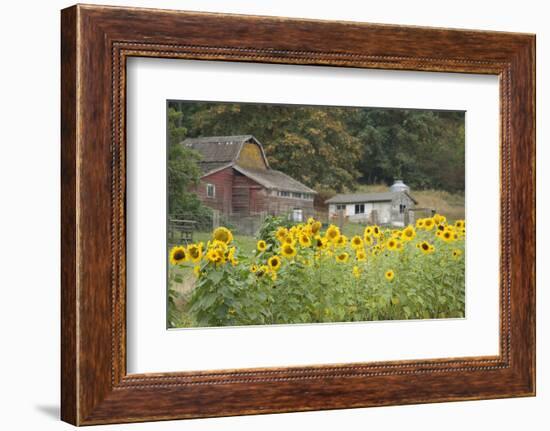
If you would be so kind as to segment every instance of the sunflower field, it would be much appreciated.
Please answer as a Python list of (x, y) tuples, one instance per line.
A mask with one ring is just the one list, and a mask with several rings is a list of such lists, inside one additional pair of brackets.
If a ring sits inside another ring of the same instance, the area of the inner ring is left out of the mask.
[(174, 306), (178, 295), (170, 285), (182, 280), (178, 271), (169, 271), (169, 327), (198, 327), (362, 321), (408, 319), (453, 318), (464, 317), (465, 303), (465, 220), (459, 220), (450, 224), (443, 215), (436, 214), (429, 218), (417, 219), (416, 224), (400, 229), (390, 229), (367, 225), (362, 234), (347, 238), (335, 224), (324, 227), (321, 222), (311, 219), (304, 223), (286, 226), (269, 223), (260, 231), (254, 254), (242, 253), (233, 240), (233, 233), (223, 226), (213, 230), (210, 241), (172, 247), (168, 254), (171, 266), (194, 274), (194, 287), (185, 299), (183, 309)]

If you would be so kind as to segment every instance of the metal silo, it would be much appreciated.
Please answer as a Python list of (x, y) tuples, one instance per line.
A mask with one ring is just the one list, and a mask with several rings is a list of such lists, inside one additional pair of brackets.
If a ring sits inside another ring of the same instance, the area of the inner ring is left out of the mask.
[(390, 192), (396, 193), (399, 192), (410, 192), (410, 188), (401, 180), (397, 178), (394, 182), (394, 184), (390, 186)]

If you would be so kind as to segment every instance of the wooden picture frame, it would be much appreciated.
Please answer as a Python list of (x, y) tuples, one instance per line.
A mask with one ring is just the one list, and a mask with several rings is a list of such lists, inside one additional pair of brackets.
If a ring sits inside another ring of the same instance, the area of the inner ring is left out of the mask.
[[(61, 417), (66, 422), (81, 425), (359, 407), (526, 396), (535, 395), (535, 35), (307, 20), (79, 5), (62, 10), (61, 44), (62, 170), (62, 320)], [(381, 69), (491, 74), (500, 76), (501, 217), (500, 224), (500, 355), (492, 357), (469, 357), (320, 366), (128, 375), (126, 371), (125, 200), (125, 64), (130, 56), (334, 66)]]

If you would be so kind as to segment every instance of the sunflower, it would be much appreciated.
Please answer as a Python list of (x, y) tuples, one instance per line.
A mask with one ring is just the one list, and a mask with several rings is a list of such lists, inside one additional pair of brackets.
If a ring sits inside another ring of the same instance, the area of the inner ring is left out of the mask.
[(293, 244), (285, 243), (281, 248), (281, 252), (284, 257), (289, 258), (296, 256), (296, 249)]
[(227, 255), (227, 259), (230, 261), (233, 266), (236, 266), (238, 263), (238, 259), (236, 259), (235, 255), (236, 251), (236, 247), (231, 247)]
[(286, 244), (295, 245), (296, 241), (292, 235), (290, 234), (284, 238), (282, 242), (282, 244)]
[(261, 265), (256, 272), (255, 271), (256, 276), (260, 277), (269, 273), (269, 267), (266, 265)]
[(465, 228), (465, 221), (463, 220), (458, 220), (455, 222), (455, 226), (460, 229)]
[(349, 254), (346, 252), (345, 252), (338, 254), (336, 257), (337, 262), (343, 263), (347, 262), (349, 258)]
[(185, 247), (183, 246), (174, 246), (170, 251), (169, 255), (169, 259), (171, 264), (176, 265), (185, 262), (188, 258), (188, 253)]
[(357, 249), (356, 252), (356, 259), (359, 261), (364, 261), (367, 259), (367, 255), (364, 249)]
[(339, 235), (335, 241), (334, 241), (336, 246), (339, 247), (344, 247), (347, 243), (347, 237), (344, 235)]
[(196, 263), (200, 261), (203, 255), (202, 246), (204, 244), (200, 243), (198, 244), (193, 244), (189, 245), (187, 250), (190, 260), (194, 263)]
[(352, 270), (352, 273), (355, 278), (359, 278), (361, 275), (361, 270), (358, 266), (354, 266)]
[(193, 272), (196, 278), (199, 278), (201, 275), (201, 270), (199, 265), (196, 265), (195, 267), (194, 265)]
[(310, 267), (312, 264), (311, 260), (306, 258), (303, 258), (301, 261), (302, 264), (307, 267)]
[(380, 228), (376, 225), (375, 224), (372, 228), (372, 234), (373, 236), (378, 238), (381, 234)]
[(207, 251), (206, 258), (209, 262), (218, 264), (219, 263), (223, 263), (224, 261), (224, 255), (223, 251), (220, 250), (215, 248), (211, 248), (208, 252)]
[(266, 241), (263, 240), (259, 240), (257, 243), (257, 250), (261, 252), (263, 252), (267, 249), (267, 245)]
[(446, 230), (441, 233), (440, 238), (441, 238), (446, 242), (450, 242), (454, 241), (454, 236), (455, 234), (449, 230)]
[(462, 251), (458, 249), (454, 249), (452, 253), (453, 257), (456, 258), (460, 257), (462, 253)]
[(327, 243), (327, 239), (320, 236), (321, 235), (316, 235), (314, 238), (315, 242), (315, 246), (318, 248), (323, 248), (325, 247)]
[(416, 232), (413, 226), (411, 225), (409, 225), (403, 230), (402, 235), (402, 239), (405, 241), (410, 241), (415, 238), (416, 234)]
[(417, 219), (416, 222), (416, 228), (423, 228), (424, 226), (424, 219)]
[(373, 232), (371, 226), (367, 226), (364, 231), (364, 237), (371, 236)]
[(394, 229), (393, 231), (392, 229), (391, 236), (393, 238), (400, 239), (402, 235), (402, 232), (400, 230), (396, 229)]
[(424, 228), (428, 231), (432, 230), (435, 224), (434, 219), (432, 218), (428, 218), (424, 219)]
[(373, 240), (372, 236), (368, 235), (369, 236), (365, 235), (364, 238), (364, 243), (368, 246), (372, 245), (373, 244)]
[(396, 250), (400, 252), (403, 251), (404, 247), (403, 248), (403, 243), (401, 241), (397, 240), (396, 246)]
[(442, 215), (436, 213), (433, 217), (435, 224), (440, 225), (445, 223), (446, 221), (446, 217)]
[(224, 251), (226, 251), (228, 247), (227, 243), (218, 240), (208, 241), (207, 248), (210, 249), (218, 249)]
[(280, 257), (278, 256), (273, 256), (268, 259), (268, 265), (271, 270), (276, 271), (281, 267), (282, 261)]
[(318, 221), (314, 221), (311, 225), (311, 231), (313, 235), (315, 235), (319, 233), (322, 227), (322, 223)]
[(250, 267), (250, 272), (255, 273), (258, 271), (258, 266), (256, 264), (252, 264)]
[(299, 236), (299, 242), (302, 247), (310, 247), (312, 243), (310, 237), (307, 235), (303, 233)]
[(275, 235), (276, 238), (281, 242), (283, 242), (285, 238), (289, 235), (288, 229), (284, 227), (279, 227), (276, 232)]
[(355, 249), (358, 249), (363, 247), (363, 241), (360, 236), (357, 235), (353, 237), (351, 241), (351, 247)]
[(330, 225), (325, 234), (328, 240), (333, 241), (337, 240), (340, 235), (340, 231), (338, 227), (334, 225)]
[(390, 238), (387, 242), (386, 244), (388, 249), (391, 250), (395, 250), (397, 247), (397, 240), (393, 238)]
[(418, 244), (418, 248), (422, 251), (423, 254), (427, 254), (432, 253), (431, 247), (432, 249), (432, 247), (428, 242), (424, 241), (422, 243)]
[(214, 230), (213, 235), (214, 240), (220, 241), (226, 244), (228, 244), (233, 240), (233, 236), (230, 230), (224, 227), (219, 227)]
[(394, 279), (395, 275), (394, 271), (390, 269), (391, 270), (387, 270), (384, 275), (385, 277), (388, 281), (392, 281)]
[(308, 224), (304, 226), (304, 228), (299, 232), (301, 233), (299, 234), (306, 235), (309, 237), (313, 235), (312, 228), (310, 224)]

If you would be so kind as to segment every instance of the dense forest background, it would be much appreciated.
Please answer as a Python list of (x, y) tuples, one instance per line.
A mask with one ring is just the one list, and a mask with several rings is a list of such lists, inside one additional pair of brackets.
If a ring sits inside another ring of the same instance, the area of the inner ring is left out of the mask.
[(463, 193), (465, 184), (465, 112), (403, 109), (340, 107), (170, 101), (168, 105), (169, 163), (168, 169), (171, 207), (184, 200), (186, 207), (195, 205), (194, 196), (185, 194), (186, 185), (198, 181), (197, 154), (176, 144), (188, 137), (224, 135), (253, 135), (262, 143), (271, 166), (288, 174), (316, 190), (325, 197), (338, 192), (350, 192), (371, 184), (391, 184), (395, 178), (403, 179), (413, 190), (438, 190), (454, 193)]

